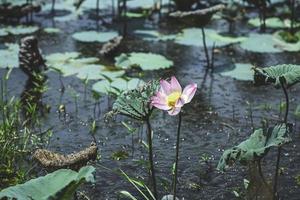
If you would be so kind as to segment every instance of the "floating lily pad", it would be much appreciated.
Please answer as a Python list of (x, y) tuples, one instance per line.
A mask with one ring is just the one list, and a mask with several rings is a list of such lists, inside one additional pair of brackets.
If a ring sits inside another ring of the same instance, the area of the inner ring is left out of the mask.
[(44, 32), (52, 34), (53, 33), (59, 33), (62, 31), (60, 29), (56, 28), (52, 28), (48, 27), (50, 28), (44, 28)]
[(8, 32), (3, 29), (0, 29), (0, 37), (3, 36), (7, 36), (8, 34)]
[(142, 40), (151, 41), (163, 41), (174, 40), (176, 37), (177, 36), (173, 34), (169, 35), (166, 35), (162, 34), (155, 30), (135, 30), (134, 33), (142, 37), (144, 39)]
[(60, 16), (54, 17), (54, 19), (55, 21), (64, 22), (75, 20), (77, 20), (79, 15), (79, 14), (72, 13), (64, 16)]
[(0, 68), (6, 68), (6, 67), (10, 68), (14, 68), (19, 66), (18, 58), (19, 46), (18, 44), (7, 43), (4, 45), (8, 48), (4, 49), (0, 49)]
[(101, 74), (104, 79), (108, 79), (112, 80), (119, 77), (123, 76), (125, 73), (125, 71), (123, 70), (119, 70), (117, 71), (102, 71)]
[(259, 34), (253, 33), (249, 35), (249, 36), (246, 40), (241, 43), (241, 48), (245, 49), (245, 50), (254, 52), (263, 53), (275, 53), (282, 52), (282, 50), (276, 47), (278, 45), (274, 39), (273, 35), (269, 34)]
[(94, 64), (99, 61), (99, 59), (94, 57), (82, 58), (77, 58), (81, 55), (80, 54), (76, 52), (68, 52), (64, 53), (57, 53), (49, 55), (46, 57), (47, 63), (50, 67), (54, 68), (59, 71), (65, 76), (75, 75), (79, 78), (81, 79), (85, 79), (86, 78), (90, 80), (95, 79), (101, 79), (102, 77), (101, 73), (104, 69), (105, 71), (105, 66), (98, 64)]
[(145, 17), (145, 14), (143, 13), (130, 12), (126, 12), (126, 17), (131, 18), (140, 18)]
[(158, 54), (148, 53), (132, 53), (128, 54), (122, 54), (119, 56), (115, 58), (115, 65), (118, 67), (125, 69), (136, 66), (141, 68), (143, 70), (155, 70), (169, 68), (173, 66), (173, 61), (169, 60), (163, 56)]
[[(11, 26), (5, 27), (0, 29), (0, 36), (4, 36), (8, 34), (16, 35), (29, 34), (31, 34), (39, 30), (39, 27), (35, 26), (26, 26), (21, 25), (17, 26), (13, 26), (15, 27)], [(6, 32), (7, 34), (5, 34)]]
[(230, 71), (226, 71), (221, 73), (222, 76), (228, 76), (235, 79), (243, 81), (252, 81), (253, 79), (254, 74), (253, 65), (249, 64), (241, 63), (236, 63), (234, 69)]
[(72, 37), (76, 40), (82, 42), (97, 42), (104, 43), (118, 36), (118, 33), (113, 31), (109, 32), (104, 32), (88, 31), (84, 31), (82, 32), (78, 32), (73, 34)]
[[(224, 36), (220, 34), (216, 31), (212, 29), (205, 29), (206, 37), (206, 42), (208, 47), (212, 47), (215, 42), (215, 46), (222, 47), (230, 44), (242, 42), (246, 40), (248, 38), (244, 37), (234, 37)], [(182, 33), (178, 34), (175, 41), (176, 43), (189, 46), (203, 46), (202, 37), (202, 32), (200, 28), (188, 28), (182, 30)]]
[(145, 83), (141, 80), (136, 78), (129, 79), (131, 80), (126, 80), (122, 78), (117, 78), (110, 82), (107, 80), (103, 80), (98, 82), (93, 85), (93, 90), (99, 93), (107, 94), (109, 93), (113, 93), (118, 94), (123, 91), (127, 90), (131, 90), (136, 88), (140, 85), (144, 84)]
[[(291, 23), (290, 19), (281, 20), (280, 18), (276, 17), (266, 18), (266, 27), (269, 28), (288, 28), (290, 27)], [(260, 19), (258, 18), (253, 18), (248, 21), (249, 24), (255, 27), (260, 27), (261, 25)], [(296, 24), (296, 26), (299, 26), (299, 24)]]

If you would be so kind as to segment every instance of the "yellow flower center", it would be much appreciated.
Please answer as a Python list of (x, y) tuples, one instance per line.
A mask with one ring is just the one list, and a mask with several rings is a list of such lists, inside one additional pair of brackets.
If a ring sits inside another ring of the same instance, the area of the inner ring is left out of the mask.
[(175, 107), (175, 105), (177, 101), (180, 97), (181, 96), (181, 92), (175, 92), (171, 93), (171, 94), (167, 96), (167, 105), (171, 107)]

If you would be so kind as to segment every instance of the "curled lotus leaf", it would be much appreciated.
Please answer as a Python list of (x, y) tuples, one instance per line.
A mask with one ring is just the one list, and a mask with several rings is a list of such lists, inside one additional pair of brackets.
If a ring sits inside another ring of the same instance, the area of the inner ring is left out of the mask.
[(271, 147), (278, 147), (290, 142), (292, 141), (289, 135), (291, 131), (291, 126), (283, 124), (280, 124), (272, 128), (265, 130), (261, 129), (255, 130), (253, 134), (249, 138), (238, 145), (232, 148), (225, 151), (224, 152), (218, 164), (218, 170), (225, 171), (225, 169), (237, 162), (239, 162), (243, 165), (247, 165), (248, 163), (253, 162), (262, 158), (267, 154)]
[(118, 113), (132, 118), (138, 120), (145, 120), (151, 114), (152, 110), (151, 106), (150, 105), (150, 101), (151, 97), (155, 95), (159, 88), (159, 82), (157, 81), (151, 81), (137, 88), (137, 89), (126, 91), (120, 94), (117, 98), (117, 99), (113, 105), (113, 112), (117, 114)]
[(281, 86), (281, 83), (285, 83), (287, 87), (290, 87), (300, 81), (300, 65), (282, 64), (284, 65), (270, 66), (272, 67), (262, 68), (255, 68), (254, 80), (257, 85), (260, 85), (270, 83), (274, 84), (277, 88)]

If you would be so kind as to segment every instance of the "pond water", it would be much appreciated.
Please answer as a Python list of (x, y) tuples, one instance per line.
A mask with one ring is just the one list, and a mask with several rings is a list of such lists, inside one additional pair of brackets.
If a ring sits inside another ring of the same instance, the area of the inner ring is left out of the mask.
[[(179, 169), (179, 196), (183, 199), (232, 199), (236, 198), (233, 192), (242, 190), (243, 179), (247, 177), (247, 169), (238, 165), (230, 169), (224, 174), (217, 171), (216, 167), (224, 150), (238, 144), (250, 135), (252, 130), (248, 101), (253, 105), (253, 123), (256, 128), (261, 126), (261, 120), (267, 118), (272, 122), (279, 122), (279, 105), (284, 99), (283, 92), (270, 86), (257, 87), (253, 85), (251, 66), (261, 67), (282, 64), (300, 64), (300, 52), (275, 51), (260, 53), (244, 50), (239, 43), (247, 39), (249, 33), (258, 34), (260, 29), (249, 25), (244, 21), (235, 22), (234, 34), (229, 34), (227, 21), (215, 18), (206, 26), (209, 50), (216, 41), (214, 68), (214, 74), (206, 73), (206, 63), (200, 29), (196, 29), (185, 36), (179, 32), (197, 27), (196, 24), (188, 25), (163, 17), (158, 22), (158, 15), (152, 19), (138, 18), (129, 18), (127, 24), (127, 35), (114, 57), (134, 52), (159, 54), (172, 63), (172, 67), (164, 69), (120, 72), (145, 82), (154, 79), (165, 78), (175, 75), (183, 86), (192, 82), (197, 83), (199, 88), (192, 102), (184, 107), (183, 111)], [(95, 135), (100, 152), (101, 158), (91, 164), (96, 167), (96, 183), (85, 185), (81, 190), (91, 199), (119, 199), (119, 191), (126, 190), (139, 195), (126, 180), (104, 167), (114, 170), (121, 169), (131, 176), (140, 178), (147, 183), (147, 169), (143, 161), (147, 161), (147, 150), (141, 141), (147, 141), (146, 126), (121, 115), (109, 120), (105, 119), (105, 114), (112, 109), (114, 97), (103, 94), (100, 101), (100, 110), (94, 116), (94, 100), (92, 96), (92, 87), (104, 77), (93, 75), (93, 69), (108, 71), (115, 63), (113, 58), (100, 57), (99, 52), (104, 42), (117, 35), (122, 35), (124, 28), (123, 20), (112, 20), (111, 0), (100, 5), (100, 14), (106, 23), (95, 19), (94, 1), (88, 1), (83, 4), (78, 17), (72, 7), (58, 3), (55, 18), (49, 15), (48, 4), (40, 13), (33, 15), (33, 21), (29, 24), (40, 28), (32, 34), (38, 38), (40, 48), (45, 58), (54, 53), (79, 52), (78, 58), (99, 58), (89, 63), (78, 64), (77, 72), (62, 78), (66, 92), (61, 93), (60, 74), (51, 69), (47, 73), (47, 90), (43, 96), (43, 103), (51, 106), (50, 112), (41, 118), (43, 129), (52, 128), (54, 133), (47, 148), (62, 153), (69, 153), (80, 150), (90, 145), (93, 140), (90, 131), (91, 122), (96, 119), (97, 129)], [(171, 192), (172, 167), (175, 157), (176, 130), (178, 118), (157, 110), (151, 120), (153, 128), (154, 157), (160, 197)], [(298, 125), (299, 120), (293, 114), (300, 101), (300, 85), (296, 86), (289, 91), (291, 98), (290, 121), (294, 123), (293, 142), (284, 147), (281, 165), (283, 172), (279, 180), (279, 190), (282, 199), (299, 199), (300, 190), (294, 178), (299, 175), (300, 153), (300, 129)], [(24, 93), (27, 77), (20, 69), (14, 68), (8, 81), (9, 95), (19, 97)], [(270, 181), (275, 170), (275, 158), (276, 150), (272, 149), (263, 162), (263, 170)], [(5, 43), (18, 43), (24, 34), (9, 34), (0, 38), (0, 48), (5, 49)], [(241, 40), (236, 41), (220, 40), (210, 32), (212, 30)], [(73, 34), (85, 31), (97, 31), (99, 35), (84, 35), (84, 42)], [(152, 0), (148, 2), (134, 1), (129, 4), (129, 8), (152, 5)], [(128, 152), (128, 157), (120, 160), (113, 159), (113, 154), (118, 151)], [(138, 129), (134, 135), (129, 134), (126, 128), (122, 125), (123, 121)], [(59, 105), (64, 105), (67, 113), (66, 118), (60, 118), (58, 112)], [(87, 74), (94, 78), (89, 80), (85, 96), (85, 87), (81, 79)], [(85, 65), (95, 65), (89, 72), (78, 70)], [(14, 49), (11, 54), (5, 55), (8, 60), (17, 59)], [(260, 48), (262, 43), (257, 40), (249, 43)], [(75, 102), (74, 91), (78, 97), (78, 110)], [(4, 75), (6, 71), (1, 65), (0, 76)], [(257, 15), (254, 10), (249, 10), (249, 16)], [(268, 34), (274, 33), (272, 29), (267, 29)], [(202, 161), (205, 156), (210, 159), (206, 162)], [(21, 23), (25, 25), (27, 20), (22, 19)], [(52, 28), (45, 32), (43, 28)], [(15, 62), (9, 62), (13, 67)], [(138, 34), (142, 30), (149, 30)], [(63, 68), (67, 71), (73, 69)], [(12, 23), (7, 25), (16, 26)]]

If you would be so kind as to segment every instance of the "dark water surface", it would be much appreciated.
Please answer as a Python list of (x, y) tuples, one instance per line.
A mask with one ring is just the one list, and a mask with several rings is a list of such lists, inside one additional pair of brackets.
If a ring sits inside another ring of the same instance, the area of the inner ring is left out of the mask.
[[(164, 20), (159, 24), (143, 19), (135, 19), (128, 22), (129, 36), (122, 45), (118, 53), (138, 51), (158, 53), (174, 61), (174, 67), (170, 69), (151, 72), (145, 72), (144, 81), (154, 78), (167, 77), (174, 74), (183, 85), (193, 82), (197, 82), (199, 89), (193, 101), (184, 107), (180, 153), (179, 172), (179, 197), (189, 200), (208, 199), (234, 199), (233, 190), (243, 189), (243, 178), (247, 178), (247, 168), (238, 166), (234, 167), (224, 174), (216, 172), (216, 166), (223, 151), (239, 143), (251, 134), (251, 124), (247, 112), (248, 107), (246, 101), (250, 102), (256, 107), (265, 104), (271, 104), (273, 109), (266, 111), (262, 109), (254, 109), (254, 125), (259, 128), (261, 119), (267, 118), (274, 122), (278, 122), (279, 106), (280, 100), (284, 99), (282, 91), (275, 89), (271, 86), (255, 87), (251, 81), (238, 81), (228, 77), (223, 77), (217, 73), (205, 76), (205, 58), (203, 48), (197, 47), (181, 46), (172, 42), (146, 42), (132, 34), (133, 30), (149, 28), (157, 28), (163, 32), (171, 33), (180, 30), (183, 25), (179, 24), (171, 24)], [(102, 96), (101, 101), (101, 114), (97, 121), (98, 128), (95, 136), (100, 150), (101, 159), (92, 164), (96, 167), (96, 183), (92, 185), (86, 185), (83, 190), (90, 199), (118, 199), (118, 191), (127, 190), (135, 193), (134, 188), (122, 178), (112, 172), (105, 170), (102, 166), (117, 170), (121, 169), (131, 176), (135, 176), (143, 179), (147, 183), (147, 169), (137, 161), (141, 159), (147, 160), (147, 151), (140, 140), (146, 141), (146, 128), (127, 118), (119, 117), (108, 121), (104, 120), (104, 114), (109, 111), (114, 101), (112, 97)], [(70, 153), (88, 146), (93, 141), (90, 132), (90, 125), (93, 119), (93, 102), (90, 89), (93, 82), (89, 82), (87, 102), (84, 102), (84, 87), (81, 81), (75, 77), (67, 77), (63, 79), (66, 89), (65, 93), (61, 97), (59, 75), (54, 72), (47, 73), (49, 90), (44, 94), (43, 102), (51, 106), (51, 112), (41, 119), (45, 128), (52, 127), (54, 134), (49, 146), (50, 149), (63, 153)], [(86, 12), (81, 18), (75, 21), (61, 22), (55, 22), (43, 12), (34, 18), (34, 23), (42, 27), (55, 26), (61, 29), (63, 33), (52, 35), (45, 34), (41, 31), (35, 34), (38, 38), (43, 54), (71, 51), (78, 51), (87, 56), (99, 57), (100, 44), (86, 44), (74, 41), (71, 36), (75, 31), (105, 29), (120, 31), (124, 25), (120, 22), (112, 22), (108, 16), (104, 18), (110, 24), (105, 27), (91, 18), (91, 13)], [(154, 144), (155, 160), (158, 178), (160, 183), (159, 192), (161, 196), (170, 193), (170, 184), (172, 179), (171, 170), (175, 155), (175, 146), (177, 122), (177, 117), (172, 117), (158, 110), (153, 116)], [(299, 120), (294, 119), (293, 113), (300, 100), (300, 85), (290, 89), (291, 104), (290, 121), (296, 123), (296, 128), (293, 136), (293, 142), (284, 147), (281, 165), (285, 170), (280, 178), (280, 194), (282, 199), (297, 200), (300, 196), (300, 190), (295, 181), (295, 176), (299, 174), (300, 155)], [(252, 63), (259, 66), (267, 66), (286, 63), (295, 64), (300, 63), (300, 53), (257, 54), (246, 52), (236, 45), (232, 45), (221, 49), (216, 55), (215, 67), (217, 72), (233, 68), (233, 62)], [(21, 96), (27, 77), (18, 69), (14, 69), (9, 80), (9, 95)], [(276, 152), (274, 148), (263, 162), (263, 169), (269, 180), (275, 170), (275, 160)], [(129, 153), (129, 157), (125, 160), (117, 161), (111, 158), (113, 152), (123, 150)], [(227, 31), (227, 23), (221, 20), (212, 22), (208, 27), (220, 30)], [(139, 129), (133, 138), (122, 125), (120, 121), (125, 121)], [(78, 102), (79, 109), (76, 115), (74, 100), (69, 91), (71, 86), (80, 94)], [(57, 109), (60, 104), (64, 104), (68, 114), (65, 119), (59, 119)], [(236, 33), (241, 35), (251, 30), (241, 23), (236, 25)], [(0, 39), (0, 45), (6, 42), (18, 42), (20, 37), (6, 37)], [(211, 158), (208, 163), (201, 162), (202, 155), (206, 155)], [(101, 63), (113, 65), (113, 60), (101, 59)], [(0, 76), (4, 74), (6, 70), (0, 69)], [(104, 12), (109, 14), (109, 9)]]

